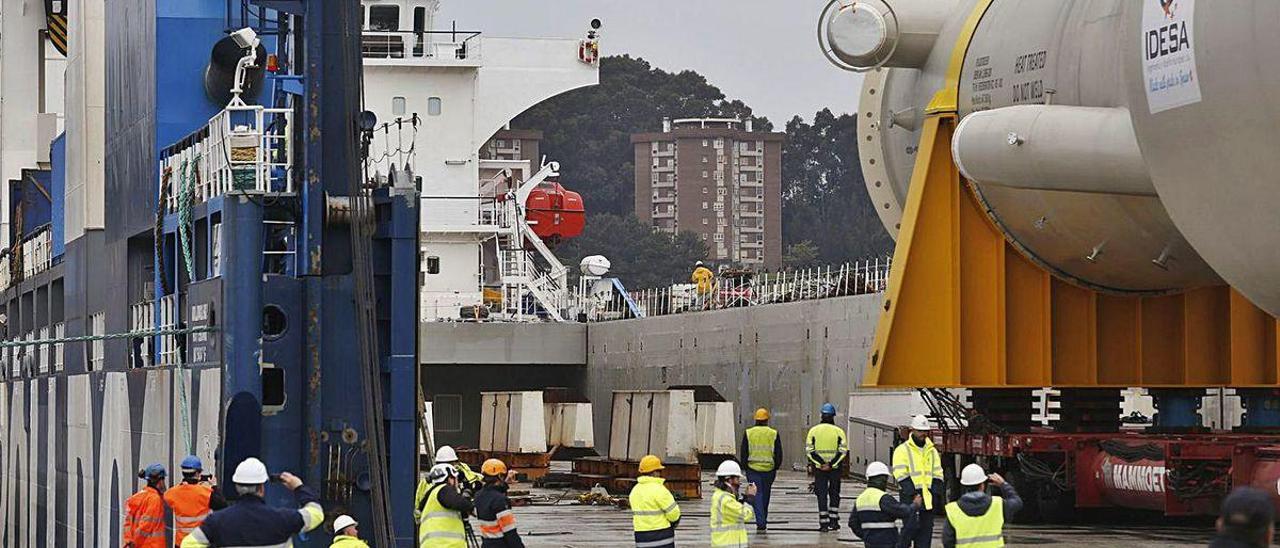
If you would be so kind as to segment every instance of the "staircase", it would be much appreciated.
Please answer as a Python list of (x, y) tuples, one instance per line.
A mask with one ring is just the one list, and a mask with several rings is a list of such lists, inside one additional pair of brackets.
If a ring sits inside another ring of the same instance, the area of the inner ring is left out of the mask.
[[(502, 212), (496, 216), (500, 230), (497, 238), (499, 267), (501, 274), (504, 313), (518, 321), (528, 315), (524, 305), (525, 293), (532, 295), (535, 302), (552, 321), (565, 321), (564, 312), (568, 306), (569, 288), (567, 284), (567, 270), (540, 238), (532, 230), (518, 204), (523, 201), (518, 193), (498, 204)], [(554, 171), (554, 163), (546, 167), (523, 185), (534, 186)], [(527, 243), (533, 246), (532, 251), (525, 249)], [(545, 266), (539, 265), (539, 257)]]

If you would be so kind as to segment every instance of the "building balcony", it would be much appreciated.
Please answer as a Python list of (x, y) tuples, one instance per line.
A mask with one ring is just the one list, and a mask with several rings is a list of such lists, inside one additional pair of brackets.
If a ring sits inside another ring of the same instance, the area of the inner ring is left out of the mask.
[(764, 243), (753, 239), (749, 241), (741, 241), (739, 246), (743, 249), (764, 249)]
[(743, 226), (739, 228), (741, 233), (763, 233), (763, 226)]
[(764, 199), (762, 195), (752, 195), (744, 194), (739, 196), (740, 202), (745, 203), (762, 203)]
[(763, 218), (764, 215), (763, 212), (754, 210), (739, 210), (738, 216), (744, 218)]
[(760, 179), (753, 180), (739, 180), (739, 186), (746, 187), (764, 187), (764, 182)]
[(669, 203), (674, 204), (676, 197), (674, 196), (661, 196), (652, 198), (652, 203), (656, 204)]
[(657, 219), (675, 219), (675, 210), (666, 210), (664, 211), (657, 211), (652, 214), (652, 218)]

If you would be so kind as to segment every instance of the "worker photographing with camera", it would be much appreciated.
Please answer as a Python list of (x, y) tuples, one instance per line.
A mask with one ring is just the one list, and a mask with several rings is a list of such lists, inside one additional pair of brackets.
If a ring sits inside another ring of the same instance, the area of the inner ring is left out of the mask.
[[(282, 472), (276, 476), (269, 475), (265, 466), (258, 458), (250, 457), (239, 464), (231, 478), (238, 496), (232, 505), (212, 514), (183, 540), (182, 548), (203, 548), (215, 546), (262, 547), (291, 547), (293, 535), (313, 530), (324, 521), (324, 514), (316, 494), (302, 483), (301, 479), (288, 472)], [(266, 484), (270, 481), (277, 481), (294, 493), (299, 509), (271, 508), (264, 501)]]
[(214, 485), (212, 476), (203, 474), (203, 463), (196, 455), (188, 455), (181, 463), (182, 482), (164, 492), (163, 499), (172, 511), (174, 519), (174, 546), (181, 546), (185, 537), (202, 524), (212, 511), (219, 510), (227, 506), (226, 500)]

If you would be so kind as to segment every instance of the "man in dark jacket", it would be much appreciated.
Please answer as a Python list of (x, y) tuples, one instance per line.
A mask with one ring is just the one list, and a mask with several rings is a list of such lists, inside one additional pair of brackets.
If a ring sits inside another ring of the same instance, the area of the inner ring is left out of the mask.
[[(974, 543), (978, 539), (1002, 536), (1004, 523), (1022, 509), (1023, 502), (1012, 485), (1008, 484), (999, 474), (987, 475), (979, 464), (968, 464), (962, 471), (960, 481), (967, 491), (956, 501), (946, 505), (946, 524), (943, 531), (942, 541), (944, 548), (953, 548), (959, 545)], [(988, 482), (1001, 490), (1001, 495), (996, 498), (986, 493)]]
[(896, 519), (908, 520), (918, 512), (922, 504), (922, 497), (919, 493), (915, 495), (911, 504), (900, 503), (895, 496), (885, 492), (890, 476), (890, 470), (886, 464), (877, 461), (869, 464), (866, 469), (868, 485), (855, 501), (855, 510), (850, 514), (849, 525), (857, 537), (862, 540), (867, 548), (895, 548), (899, 540), (899, 532), (895, 523)]
[(475, 496), (475, 514), (480, 526), (483, 548), (525, 548), (516, 528), (516, 523), (510, 500), (507, 495), (509, 484), (514, 481), (514, 471), (509, 471), (504, 463), (497, 459), (488, 459), (482, 464), (483, 486)]
[(231, 506), (213, 513), (197, 528), (183, 540), (182, 548), (206, 548), (212, 546), (270, 547), (292, 546), (292, 536), (317, 528), (324, 520), (324, 515), (318, 497), (295, 476), (287, 472), (279, 473), (279, 482), (293, 492), (299, 508), (274, 508), (264, 503), (265, 487), (270, 478), (264, 463), (250, 456), (237, 467), (232, 478), (238, 497)]
[(1210, 544), (1209, 548), (1263, 548), (1271, 545), (1274, 535), (1275, 511), (1269, 495), (1261, 490), (1247, 486), (1234, 489), (1223, 502), (1217, 522), (1217, 533)]

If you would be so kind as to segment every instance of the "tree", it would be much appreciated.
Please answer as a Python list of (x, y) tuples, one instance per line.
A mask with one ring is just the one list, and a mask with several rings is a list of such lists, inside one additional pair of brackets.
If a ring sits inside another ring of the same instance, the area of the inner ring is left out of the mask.
[(867, 193), (858, 154), (855, 115), (834, 116), (828, 108), (816, 113), (812, 125), (797, 116), (788, 121), (782, 159), (783, 236), (784, 250), (807, 243), (817, 247), (816, 264), (827, 264), (885, 255), (891, 252), (894, 244), (880, 221)]
[(787, 246), (783, 259), (784, 266), (788, 268), (803, 268), (817, 265), (819, 257), (820, 251), (816, 245), (810, 240), (804, 240)]
[(599, 254), (606, 256), (612, 264), (609, 276), (620, 278), (629, 289), (638, 289), (667, 286), (673, 283), (688, 283), (694, 263), (708, 255), (707, 246), (696, 233), (684, 231), (674, 235), (656, 231), (633, 216), (625, 216), (603, 213), (589, 216), (584, 234), (556, 248), (556, 254), (576, 276), (576, 266), (584, 256)]

